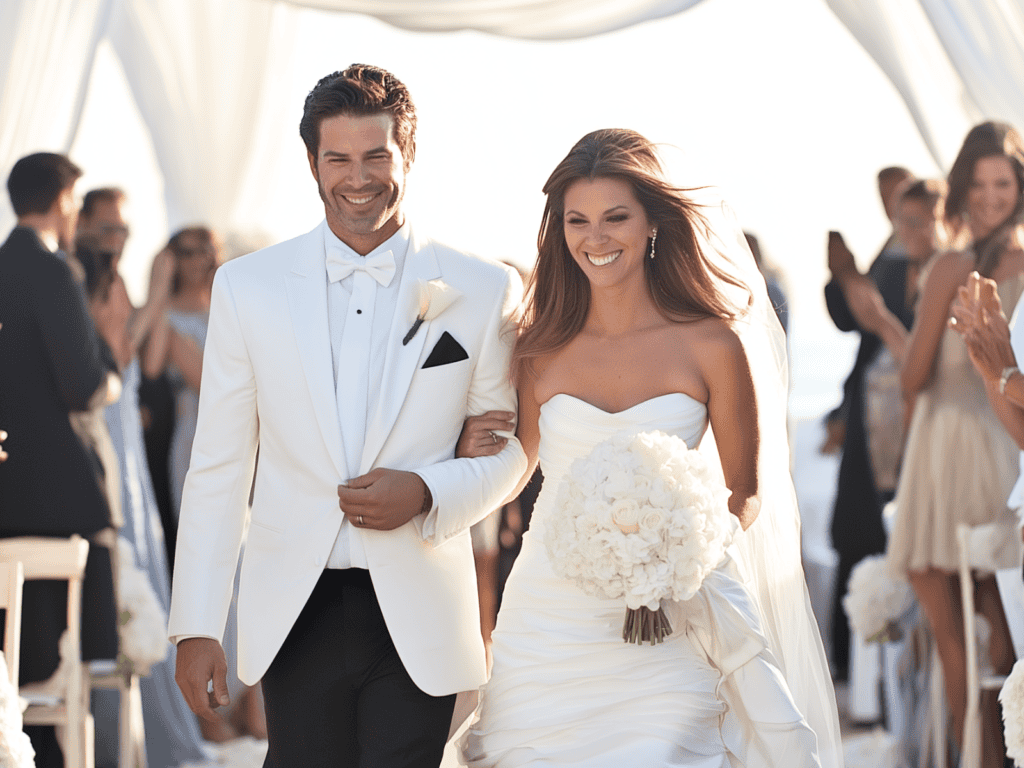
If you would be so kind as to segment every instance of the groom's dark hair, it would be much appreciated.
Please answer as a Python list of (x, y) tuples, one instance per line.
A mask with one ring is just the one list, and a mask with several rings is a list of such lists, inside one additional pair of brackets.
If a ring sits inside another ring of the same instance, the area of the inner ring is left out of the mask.
[(393, 122), (394, 138), (402, 153), (407, 171), (415, 157), (416, 112), (407, 87), (391, 73), (381, 68), (363, 64), (353, 64), (344, 70), (323, 77), (306, 97), (299, 131), (307, 149), (315, 159), (318, 155), (321, 121), (337, 115), (366, 116), (384, 113), (390, 116)]

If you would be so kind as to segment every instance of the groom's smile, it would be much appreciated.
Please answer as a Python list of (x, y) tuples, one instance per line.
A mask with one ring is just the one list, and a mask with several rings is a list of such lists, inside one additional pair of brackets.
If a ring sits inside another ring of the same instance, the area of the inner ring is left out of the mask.
[(407, 164), (395, 139), (392, 119), (388, 114), (360, 115), (343, 114), (323, 119), (320, 128), (320, 142), (316, 159), (309, 155), (310, 165), (324, 203), (327, 222), (334, 234), (359, 253), (366, 254), (393, 235), (404, 222), (401, 206), (404, 192)]

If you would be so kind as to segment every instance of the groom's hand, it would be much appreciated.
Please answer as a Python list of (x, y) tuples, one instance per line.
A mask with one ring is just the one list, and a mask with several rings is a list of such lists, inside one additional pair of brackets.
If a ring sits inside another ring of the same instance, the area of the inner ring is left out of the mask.
[[(177, 645), (175, 679), (192, 711), (197, 715), (209, 721), (217, 722), (219, 715), (213, 711), (216, 707), (228, 705), (230, 701), (226, 680), (227, 664), (223, 648), (217, 640), (204, 637), (194, 637), (180, 641)], [(213, 690), (209, 692), (209, 682), (213, 680)]]
[(429, 490), (419, 475), (411, 472), (379, 468), (351, 480), (345, 485), (338, 485), (339, 506), (350, 522), (357, 527), (381, 530), (392, 530), (406, 523), (422, 511), (431, 509), (432, 501)]

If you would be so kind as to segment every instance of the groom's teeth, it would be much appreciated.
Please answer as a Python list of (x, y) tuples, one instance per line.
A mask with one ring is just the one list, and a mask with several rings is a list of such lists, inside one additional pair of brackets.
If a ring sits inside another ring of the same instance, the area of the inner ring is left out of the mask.
[(361, 205), (366, 203), (373, 199), (373, 195), (363, 197), (355, 197), (345, 196), (345, 199), (351, 203), (357, 205)]
[(620, 250), (604, 256), (595, 256), (590, 254), (586, 254), (589, 261), (596, 266), (603, 266), (609, 264), (618, 258), (618, 257), (623, 252)]

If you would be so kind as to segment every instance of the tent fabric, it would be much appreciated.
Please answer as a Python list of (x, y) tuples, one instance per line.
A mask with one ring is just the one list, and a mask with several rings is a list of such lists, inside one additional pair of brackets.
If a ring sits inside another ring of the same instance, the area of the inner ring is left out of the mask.
[(884, 71), (903, 98), (934, 158), (942, 168), (949, 168), (969, 127), (986, 119), (1002, 119), (1024, 130), (1024, 6), (1009, 0), (826, 0), (827, 4)]
[(293, 41), (294, 11), (270, 3), (247, 0), (120, 0), (108, 32), (144, 121), (149, 128), (164, 180), (168, 222), (172, 229), (199, 222), (226, 229), (235, 219), (237, 203), (252, 170), (256, 137), (265, 96), (276, 80), (272, 60), (289, 60), (292, 47), (268, 56), (273, 38)]
[(366, 14), (403, 29), (424, 32), (447, 32), (471, 29), (505, 37), (540, 40), (576, 39), (613, 31), (644, 22), (673, 15), (698, 4), (701, 0), (390, 0), (285, 0), (293, 5), (330, 11)]
[[(276, 0), (5, 0), (0, 6), (0, 169), (5, 176), (16, 158), (36, 149), (68, 150), (75, 135), (97, 45), (106, 34), (120, 57), (138, 106), (151, 132), (157, 157), (165, 178), (168, 220), (172, 227), (199, 220), (224, 229), (237, 223), (240, 194), (267, 162), (252, 146), (280, 116), (264, 105), (273, 103), (272, 90), (281, 86), (294, 45), (297, 16), (306, 8), (368, 14), (404, 29), (431, 32), (471, 29), (514, 38), (552, 40), (596, 35), (685, 11), (703, 0)], [(1024, 128), (1024, 7), (1012, 0), (824, 0), (895, 84), (939, 166), (948, 168), (969, 126), (985, 118), (1002, 119)], [(0, 202), (0, 226), (5, 232), (13, 222), (6, 199)]]
[(1017, 0), (920, 0), (925, 11), (952, 64), (960, 75), (972, 100), (984, 109), (986, 116), (1005, 120), (1024, 131), (1024, 5)]
[[(97, 47), (105, 32), (114, 0), (4, 0), (0, 5), (0, 169), (4, 182), (16, 159), (36, 151), (68, 151), (75, 136)], [(15, 221), (5, 194), (0, 210), (0, 233), (6, 234)]]

